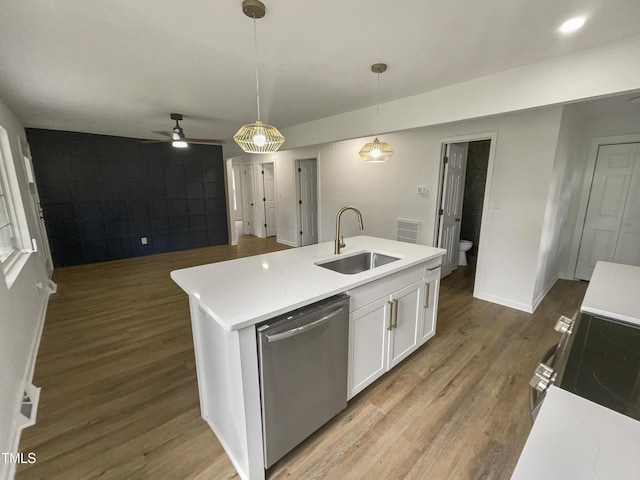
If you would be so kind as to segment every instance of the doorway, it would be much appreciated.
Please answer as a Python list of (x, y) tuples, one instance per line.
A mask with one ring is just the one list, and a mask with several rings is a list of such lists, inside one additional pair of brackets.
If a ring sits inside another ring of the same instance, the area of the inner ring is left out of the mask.
[(231, 167), (230, 191), (231, 195), (230, 202), (230, 216), (236, 243), (239, 236), (244, 233), (243, 217), (244, 207), (243, 209), (244, 202), (242, 190), (243, 169), (243, 165), (232, 164)]
[(627, 144), (599, 145), (589, 196), (578, 256), (575, 277), (584, 280), (590, 280), (596, 261), (605, 261), (640, 266), (640, 143), (625, 143)]
[(474, 272), (480, 250), (482, 221), (485, 208), (485, 200), (490, 159), (492, 158), (492, 147), (496, 137), (471, 139), (470, 141), (456, 142), (444, 142), (442, 146), (441, 171), (439, 190), (439, 201), (435, 244), (448, 251), (443, 258), (441, 276), (445, 277), (458, 268), (460, 261), (460, 240), (471, 241), (472, 246), (466, 253), (468, 264)]
[(298, 239), (297, 246), (303, 246), (318, 243), (318, 201), (317, 170), (317, 158), (311, 158), (309, 159), (300, 159), (296, 160), (296, 175), (298, 222)]
[(276, 204), (275, 181), (274, 163), (272, 162), (261, 164), (262, 170), (262, 177), (264, 220), (265, 237), (269, 237), (276, 236)]
[(252, 164), (241, 165), (242, 171), (242, 182), (243, 204), (243, 233), (245, 234), (256, 235), (255, 224), (255, 190), (254, 167)]

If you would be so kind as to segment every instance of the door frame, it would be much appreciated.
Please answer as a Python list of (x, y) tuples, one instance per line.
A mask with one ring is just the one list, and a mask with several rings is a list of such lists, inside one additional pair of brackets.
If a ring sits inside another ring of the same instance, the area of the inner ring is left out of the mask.
[(321, 227), (322, 223), (321, 214), (321, 163), (320, 152), (314, 155), (306, 155), (293, 158), (294, 177), (295, 189), (295, 200), (296, 221), (295, 242), (294, 246), (299, 247), (301, 246), (301, 236), (299, 233), (302, 227), (301, 222), (301, 209), (298, 200), (300, 197), (300, 189), (298, 171), (299, 165), (299, 161), (308, 160), (316, 160), (316, 205), (318, 240), (319, 243), (321, 238)]
[[(446, 145), (453, 143), (461, 143), (485, 140), (490, 140), (490, 145), (486, 180), (480, 231), (480, 240), (484, 237), (488, 227), (490, 217), (489, 213), (492, 195), (492, 188), (495, 160), (495, 155), (498, 137), (498, 131), (485, 132), (449, 137), (440, 138), (440, 150), (438, 180), (438, 188), (436, 200), (434, 203), (433, 212), (435, 220), (434, 225), (434, 234), (433, 245), (438, 245), (439, 229), (440, 218), (439, 211), (442, 199), (444, 174), (445, 170), (444, 158), (446, 151)], [(485, 273), (485, 257), (483, 243), (479, 240), (478, 249), (478, 257), (477, 262), (473, 296), (477, 297), (479, 292), (484, 291)]]
[(593, 178), (595, 171), (598, 152), (601, 146), (631, 143), (640, 143), (640, 134), (629, 134), (622, 135), (599, 137), (592, 138), (586, 165), (577, 217), (571, 246), (567, 272), (569, 279), (575, 280), (577, 267), (579, 250), (586, 220), (587, 211)]

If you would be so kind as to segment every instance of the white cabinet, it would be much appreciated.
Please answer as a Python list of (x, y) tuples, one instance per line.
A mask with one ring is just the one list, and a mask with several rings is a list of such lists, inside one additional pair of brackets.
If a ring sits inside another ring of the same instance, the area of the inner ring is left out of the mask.
[(391, 316), (389, 299), (385, 297), (371, 303), (351, 313), (350, 317), (349, 340), (350, 344), (349, 353), (349, 399), (355, 395), (386, 372), (387, 368), (388, 348), (388, 332)]
[(396, 292), (391, 295), (391, 310), (392, 328), (389, 332), (389, 349), (387, 369), (391, 369), (404, 359), (420, 345), (420, 330), (423, 314), (422, 301), (424, 289), (424, 282), (418, 282)]
[(378, 280), (352, 290), (348, 292), (351, 298), (351, 307), (349, 339), (349, 397), (350, 399), (404, 359), (435, 334), (435, 327), (439, 281), (439, 267), (429, 271), (426, 264), (422, 264), (386, 278)]
[(420, 343), (422, 344), (435, 335), (439, 293), (440, 280), (441, 270), (439, 266), (429, 267), (427, 269), (425, 280), (425, 288), (424, 315), (422, 320), (421, 339)]

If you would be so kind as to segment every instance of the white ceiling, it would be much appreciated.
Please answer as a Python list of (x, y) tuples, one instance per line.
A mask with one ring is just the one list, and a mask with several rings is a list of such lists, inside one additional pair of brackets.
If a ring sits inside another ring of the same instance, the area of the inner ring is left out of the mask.
[[(0, 96), (26, 126), (145, 138), (160, 138), (156, 132), (171, 130), (170, 112), (183, 112), (186, 136), (230, 139), (241, 124), (256, 120), (253, 36), (253, 22), (241, 12), (241, 0), (142, 1), (122, 0), (3, 0), (0, 12)], [(390, 68), (381, 78), (381, 101), (398, 99), (640, 33), (640, 0), (455, 0), (327, 0), (321, 1), (266, 0), (267, 16), (257, 22), (260, 62), (262, 119), (281, 128), (376, 104), (376, 75), (370, 72), (371, 63), (386, 62)], [(564, 20), (577, 15), (587, 16), (586, 27), (569, 37), (562, 37), (556, 30)]]

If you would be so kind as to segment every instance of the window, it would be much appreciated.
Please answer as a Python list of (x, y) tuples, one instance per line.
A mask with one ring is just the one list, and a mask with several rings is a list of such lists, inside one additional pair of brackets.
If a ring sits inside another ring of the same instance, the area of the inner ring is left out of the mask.
[[(14, 254), (18, 252), (19, 248), (17, 242), (14, 232), (15, 221), (12, 214), (10, 200), (7, 195), (8, 191), (6, 182), (4, 176), (5, 170), (3, 167), (0, 171), (0, 262), (4, 264), (9, 261)], [(0, 151), (0, 161), (4, 165), (4, 158)]]
[(5, 274), (10, 270), (21, 253), (22, 245), (20, 234), (19, 219), (16, 207), (23, 207), (20, 198), (15, 196), (19, 193), (11, 188), (19, 188), (11, 182), (13, 177), (11, 175), (15, 176), (14, 168), (6, 130), (0, 128), (0, 263)]

